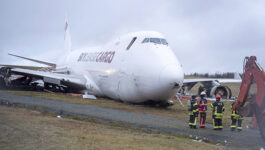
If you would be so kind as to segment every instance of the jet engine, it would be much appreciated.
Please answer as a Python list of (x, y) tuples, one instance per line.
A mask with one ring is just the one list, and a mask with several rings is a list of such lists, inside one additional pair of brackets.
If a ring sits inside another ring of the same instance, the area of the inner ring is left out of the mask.
[(230, 99), (232, 97), (232, 93), (231, 89), (227, 86), (218, 85), (216, 86), (200, 86), (198, 90), (198, 96), (202, 91), (206, 90), (206, 93), (207, 97), (215, 97), (216, 94), (218, 94), (222, 96), (222, 98), (226, 99)]
[(216, 94), (220, 94), (224, 99), (230, 99), (232, 97), (232, 93), (231, 89), (227, 86), (221, 85), (218, 81), (214, 80), (210, 80), (206, 81), (200, 81), (185, 83), (179, 92), (183, 94), (184, 93), (185, 95), (186, 91), (190, 91), (197, 83), (201, 83), (202, 84), (198, 89), (198, 94), (199, 96), (202, 91), (206, 91), (207, 98), (208, 97), (215, 97)]

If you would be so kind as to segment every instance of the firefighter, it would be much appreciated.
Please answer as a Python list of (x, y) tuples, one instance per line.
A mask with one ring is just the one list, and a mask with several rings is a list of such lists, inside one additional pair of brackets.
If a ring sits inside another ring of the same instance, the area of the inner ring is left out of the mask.
[[(243, 117), (242, 116), (238, 114), (238, 110), (236, 109), (234, 110), (232, 109), (232, 113), (231, 118), (232, 122), (231, 127), (231, 131), (233, 131), (237, 128), (238, 131), (242, 131), (242, 125)], [(232, 104), (232, 108), (233, 107), (233, 106), (235, 103), (234, 101)], [(237, 127), (236, 125), (237, 122)]]
[(216, 96), (216, 100), (215, 102), (211, 104), (211, 106), (213, 110), (213, 115), (212, 113), (213, 121), (214, 130), (222, 130), (223, 128), (222, 123), (222, 119), (224, 111), (225, 111), (224, 104), (225, 103), (221, 102), (221, 97), (218, 93)]
[(188, 109), (190, 118), (189, 123), (190, 128), (192, 128), (196, 129), (197, 120), (198, 114), (198, 105), (196, 99), (196, 95), (193, 95), (191, 98), (190, 102), (189, 103)]
[(200, 128), (205, 128), (206, 115), (207, 111), (207, 100), (205, 99), (206, 95), (206, 92), (204, 91), (202, 91), (200, 95), (200, 102), (198, 106), (200, 115)]

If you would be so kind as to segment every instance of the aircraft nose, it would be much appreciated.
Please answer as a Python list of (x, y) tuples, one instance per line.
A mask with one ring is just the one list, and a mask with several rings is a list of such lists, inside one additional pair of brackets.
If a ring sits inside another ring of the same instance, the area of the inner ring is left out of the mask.
[(177, 89), (183, 85), (184, 74), (181, 67), (177, 65), (167, 65), (165, 68), (164, 67), (160, 73), (159, 79), (160, 83), (160, 85), (166, 88), (167, 87), (169, 89)]

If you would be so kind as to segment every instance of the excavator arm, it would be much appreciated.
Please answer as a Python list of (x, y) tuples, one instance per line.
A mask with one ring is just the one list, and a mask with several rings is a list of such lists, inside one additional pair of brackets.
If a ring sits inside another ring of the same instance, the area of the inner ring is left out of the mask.
[[(244, 114), (244, 116), (248, 116), (250, 114), (245, 112), (251, 111), (253, 115), (256, 119), (256, 123), (261, 132), (261, 134), (265, 141), (265, 73), (263, 69), (256, 63), (256, 59), (255, 55), (250, 57), (246, 57), (245, 59), (244, 68), (244, 72), (240, 89), (239, 95), (237, 100), (233, 107), (234, 110), (238, 110), (239, 114)], [(245, 103), (249, 100), (247, 99), (251, 85), (255, 80), (257, 87), (257, 92), (255, 97), (250, 100), (249, 101), (250, 105), (249, 109), (246, 108), (248, 107), (244, 107)]]

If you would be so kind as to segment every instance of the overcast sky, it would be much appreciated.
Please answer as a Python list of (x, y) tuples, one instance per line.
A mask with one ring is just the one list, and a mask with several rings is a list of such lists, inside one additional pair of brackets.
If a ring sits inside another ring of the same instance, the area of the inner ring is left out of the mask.
[(186, 0), (98, 0), (96, 1), (84, 0), (0, 0), (0, 64), (39, 65), (33, 63), (8, 56), (7, 53), (11, 53), (48, 61), (54, 62), (63, 51), (64, 45), (64, 25), (65, 15), (67, 11), (69, 23), (71, 28), (72, 44), (73, 49), (101, 45), (114, 38), (126, 33), (145, 30), (153, 30), (162, 33), (167, 39), (171, 47), (183, 66), (185, 73), (198, 72), (204, 73), (207, 72), (213, 73), (218, 72), (242, 72), (243, 60), (245, 56), (256, 55), (261, 66), (265, 67), (265, 0), (259, 0)]

